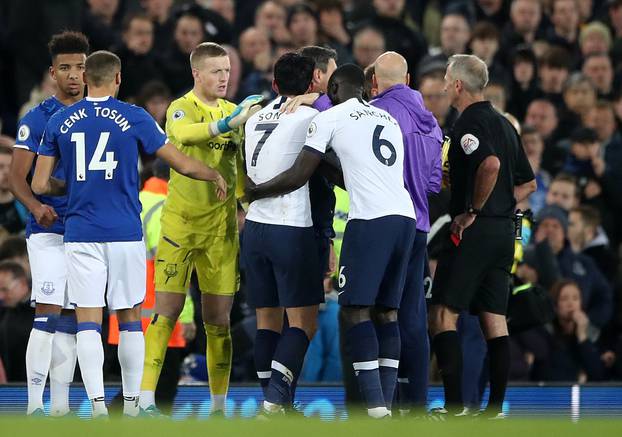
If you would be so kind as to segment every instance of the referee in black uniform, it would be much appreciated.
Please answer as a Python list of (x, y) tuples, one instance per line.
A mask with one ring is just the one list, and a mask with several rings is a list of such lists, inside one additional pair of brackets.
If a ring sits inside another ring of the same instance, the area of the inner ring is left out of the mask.
[(512, 125), (483, 98), (483, 91), (488, 81), (487, 65), (474, 55), (455, 55), (450, 58), (445, 77), (445, 89), (453, 105), (461, 114), (454, 125), (449, 149), (451, 235), (439, 259), (432, 290), (432, 307), (430, 313), (430, 327), (435, 351), (445, 390), (445, 407), (431, 411), (434, 416), (446, 417), (448, 412), (459, 416), (469, 414), (462, 406), (462, 354), (456, 324), (460, 311), (467, 310), (479, 315), (482, 329), (487, 340), (490, 368), (490, 397), (488, 413), (495, 417), (502, 418), (501, 408), (508, 379), (510, 356), (506, 318), (511, 265), (513, 260), (515, 238), (514, 217), (516, 203), (536, 190), (534, 175), (522, 147), (519, 135)]

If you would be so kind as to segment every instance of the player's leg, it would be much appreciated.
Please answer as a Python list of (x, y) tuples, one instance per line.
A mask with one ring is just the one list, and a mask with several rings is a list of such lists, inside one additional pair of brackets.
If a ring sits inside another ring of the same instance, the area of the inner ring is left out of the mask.
[(102, 309), (105, 305), (105, 290), (107, 282), (107, 266), (104, 245), (99, 243), (65, 243), (65, 251), (67, 259), (68, 287), (70, 302), (76, 306), (77, 327), (76, 344), (78, 359), (82, 377), (88, 397), (92, 405), (92, 417), (104, 416), (108, 414), (104, 398), (103, 370), (104, 354), (101, 336)]
[(155, 268), (155, 277), (156, 299), (153, 317), (145, 333), (145, 355), (140, 397), (140, 407), (147, 411), (151, 406), (155, 412), (155, 393), (165, 357), (169, 341), (178, 318), (183, 308), (193, 266), (193, 260), (192, 251), (188, 239), (181, 241), (174, 241), (165, 235), (171, 234), (180, 235), (186, 235), (178, 230), (163, 227), (157, 250)]
[(264, 394), (264, 400), (266, 396), (266, 391), (270, 381), (272, 372), (271, 367), (273, 358), (280, 340), (284, 317), (284, 310), (279, 306), (274, 308), (256, 308), (257, 326), (254, 348), (254, 359), (257, 375)]
[(224, 412), (232, 364), (232, 345), (230, 327), (230, 315), (234, 296), (239, 287), (239, 268), (238, 264), (239, 246), (238, 233), (225, 237), (206, 237), (202, 242), (203, 250), (197, 254), (195, 262), (200, 288), (202, 292), (202, 313), (206, 338), (206, 357), (211, 398), (211, 412), (220, 411)]
[(76, 336), (77, 332), (77, 323), (75, 310), (71, 310), (63, 309), (60, 316), (54, 336), (52, 351), (52, 357), (50, 369), (50, 416), (64, 416), (70, 412), (69, 403), (69, 394), (70, 386), (73, 380), (77, 361)]
[(35, 316), (26, 351), (26, 365), (28, 396), (28, 403), (27, 414), (41, 414), (43, 410), (43, 394), (54, 351), (54, 339), (65, 298), (66, 270), (64, 259), (64, 250), (61, 235), (51, 234), (32, 234), (27, 240), (27, 247), (31, 269), (32, 279), (32, 299), (35, 303)]
[(146, 291), (145, 279), (146, 275), (146, 250), (143, 241), (131, 241), (127, 242), (114, 242), (106, 243), (108, 270), (107, 304), (110, 309), (116, 311), (119, 322), (119, 337), (118, 356), (121, 369), (124, 404), (124, 415), (135, 417), (139, 412), (139, 401), (140, 387), (144, 361), (145, 344), (142, 329), (141, 318), (141, 304), (144, 300)]
[(426, 254), (427, 233), (417, 231), (409, 264), (402, 299), (398, 313), (398, 319), (400, 331), (401, 347), (399, 370), (399, 376), (400, 410), (406, 410), (415, 409), (421, 412), (425, 409), (427, 397), (429, 374), (430, 346), (427, 325), (427, 311), (424, 293), (424, 266), (427, 261)]
[(457, 331), (459, 335), (461, 343), (463, 358), (462, 387), (463, 393), (463, 400), (466, 407), (475, 412), (479, 411), (482, 399), (480, 383), (483, 372), (487, 351), (486, 344), (479, 321), (477, 316), (474, 316), (463, 310), (460, 314), (457, 324)]

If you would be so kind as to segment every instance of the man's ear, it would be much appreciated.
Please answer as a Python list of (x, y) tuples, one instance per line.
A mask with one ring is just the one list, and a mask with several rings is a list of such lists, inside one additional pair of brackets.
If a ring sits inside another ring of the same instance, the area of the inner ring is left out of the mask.
[(120, 85), (121, 83), (121, 73), (120, 71), (116, 73), (115, 78), (115, 83), (116, 85)]
[(410, 74), (408, 73), (406, 73), (405, 79), (405, 83), (408, 87), (410, 84)]
[(375, 74), (376, 73), (372, 74), (372, 88), (376, 88), (377, 90), (378, 86), (377, 78)]
[(275, 79), (273, 79), (272, 82), (272, 90), (278, 95), (280, 95), (279, 91), (278, 86), (276, 83)]

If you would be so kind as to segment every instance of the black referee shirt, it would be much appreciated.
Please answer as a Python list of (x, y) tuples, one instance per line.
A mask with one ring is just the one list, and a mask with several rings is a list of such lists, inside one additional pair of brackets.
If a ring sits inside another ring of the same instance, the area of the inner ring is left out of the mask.
[(523, 149), (519, 135), (510, 122), (486, 100), (469, 105), (456, 121), (452, 130), (451, 141), (448, 157), (449, 161), (451, 190), (450, 213), (453, 217), (465, 212), (472, 203), (475, 178), (478, 167), (488, 156), (496, 156), (500, 162), (500, 168), (496, 184), (490, 196), (481, 210), (480, 217), (513, 217), (515, 210), (514, 186), (520, 185), (534, 179), (534, 175)]

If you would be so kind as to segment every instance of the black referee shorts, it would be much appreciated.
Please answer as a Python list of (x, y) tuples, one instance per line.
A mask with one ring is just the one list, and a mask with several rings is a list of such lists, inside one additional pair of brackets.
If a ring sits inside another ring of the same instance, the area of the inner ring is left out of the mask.
[(433, 282), (431, 304), (442, 304), (457, 310), (468, 310), (474, 314), (484, 312), (505, 315), (507, 310), (511, 267), (513, 262), (515, 238), (513, 221), (509, 219), (478, 217), (472, 225), (463, 232), (463, 237), (459, 245), (455, 246), (448, 234), (438, 262)]

